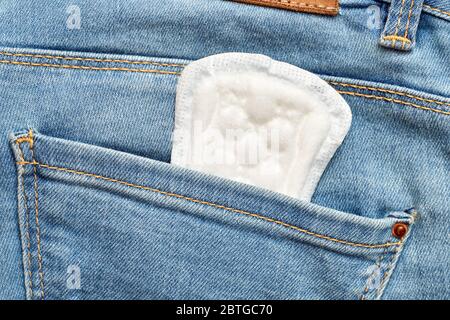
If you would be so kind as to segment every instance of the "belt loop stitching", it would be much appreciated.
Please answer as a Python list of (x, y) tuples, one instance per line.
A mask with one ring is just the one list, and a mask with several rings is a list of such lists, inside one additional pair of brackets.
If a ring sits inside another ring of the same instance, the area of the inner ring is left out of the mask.
[[(398, 18), (395, 31), (394, 37), (397, 37), (400, 25), (401, 19), (403, 15), (403, 11), (405, 4), (406, 1), (404, 0), (402, 0), (402, 4), (400, 9)], [(392, 43), (392, 48), (395, 48), (395, 44), (397, 40), (394, 38), (391, 39)]]
[(379, 44), (385, 47), (405, 51), (411, 50), (415, 43), (416, 39), (415, 32), (417, 29), (422, 9), (424, 0), (391, 0), (389, 11), (385, 27), (380, 39)]
[[(408, 39), (408, 34), (411, 20), (413, 9), (415, 4), (414, 0), (412, 0), (410, 7), (409, 13), (408, 16), (407, 25), (406, 23), (404, 38)], [(402, 45), (402, 49), (404, 49), (405, 42), (403, 42)]]

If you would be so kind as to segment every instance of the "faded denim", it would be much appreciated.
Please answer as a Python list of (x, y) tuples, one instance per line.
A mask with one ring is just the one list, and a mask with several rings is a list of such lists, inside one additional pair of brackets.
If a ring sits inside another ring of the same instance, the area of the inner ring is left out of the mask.
[[(65, 1), (4, 1), (0, 3), (0, 177), (0, 249), (0, 299), (446, 299), (450, 298), (450, 91), (450, 37), (450, 9), (445, 1), (424, 1), (414, 45), (408, 52), (380, 46), (379, 42), (391, 5), (385, 1), (341, 0), (340, 15), (334, 18), (245, 5), (221, 0), (133, 1), (77, 1), (80, 12), (80, 29), (69, 27), (67, 8), (72, 4)], [(233, 51), (263, 54), (316, 73), (337, 89), (352, 107), (353, 123), (348, 135), (327, 168), (310, 204), (266, 190), (170, 165), (170, 157), (177, 78), (186, 63), (209, 55)], [(381, 10), (380, 28), (368, 28), (367, 20), (374, 5)], [(392, 227), (399, 222), (408, 224), (408, 234), (400, 240), (392, 234)]]

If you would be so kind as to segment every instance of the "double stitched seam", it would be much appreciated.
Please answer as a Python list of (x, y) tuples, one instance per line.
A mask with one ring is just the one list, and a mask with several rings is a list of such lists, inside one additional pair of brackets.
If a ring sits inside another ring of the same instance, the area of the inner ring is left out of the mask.
[(444, 115), (450, 115), (450, 111), (445, 111), (424, 106), (404, 101), (392, 98), (383, 97), (383, 96), (370, 95), (359, 93), (348, 91), (343, 91), (337, 90), (338, 93), (345, 95), (350, 95), (359, 97), (363, 97), (369, 99), (381, 100), (394, 103), (401, 104), (415, 108), (427, 111), (430, 111)]
[(376, 290), (376, 297), (379, 296), (382, 290), (386, 284), (389, 276), (394, 267), (395, 263), (395, 259), (396, 259), (403, 245), (403, 240), (396, 249), (392, 255), (392, 256), (387, 265), (382, 279), (377, 289)]
[(384, 40), (393, 41), (400, 41), (404, 44), (405, 43), (411, 43), (411, 40), (407, 38), (399, 36), (389, 35), (391, 36), (384, 36), (383, 38)]
[(233, 208), (218, 204), (174, 193), (160, 190), (155, 188), (139, 185), (121, 180), (116, 179), (82, 171), (61, 167), (53, 166), (33, 161), (31, 162), (23, 161), (25, 162), (19, 162), (20, 165), (30, 165), (37, 166), (48, 169), (81, 175), (87, 176), (131, 187), (145, 190), (171, 197), (182, 199), (195, 203), (201, 204), (220, 209), (249, 216), (291, 229), (317, 238), (355, 247), (374, 248), (384, 248), (398, 245), (402, 242), (390, 242), (382, 244), (372, 244), (356, 243), (338, 239), (317, 233), (274, 219), (254, 213), (238, 209)]
[(441, 9), (432, 7), (429, 5), (424, 4), (423, 6), (429, 9), (440, 13), (446, 15), (450, 16), (450, 12), (442, 10)]
[(329, 82), (329, 83), (336, 86), (349, 87), (359, 89), (363, 89), (371, 91), (386, 93), (402, 96), (413, 99), (425, 102), (433, 103), (444, 106), (450, 106), (450, 103), (445, 103), (437, 100), (424, 98), (419, 96), (406, 93), (398, 91), (386, 89), (367, 86), (357, 85), (340, 82), (332, 81)]
[(322, 9), (328, 11), (336, 11), (337, 9), (337, 1), (335, 1), (335, 6), (333, 7), (317, 4), (313, 4), (307, 3), (288, 0), (246, 0), (246, 2), (250, 2), (258, 4), (264, 3), (277, 5), (286, 7), (291, 8), (313, 8)]
[(375, 265), (376, 269), (370, 273), (366, 281), (366, 284), (363, 290), (363, 292), (360, 298), (360, 300), (366, 300), (366, 296), (370, 289), (370, 285), (371, 287), (373, 277), (375, 276), (377, 271), (381, 269), (381, 267), (382, 261), (383, 261), (386, 254), (385, 250), (380, 258), (378, 259), (377, 260)]
[(69, 65), (61, 64), (39, 63), (26, 62), (20, 61), (0, 60), (0, 63), (5, 64), (19, 65), (30, 66), (36, 66), (57, 68), (70, 69), (92, 70), (103, 71), (122, 71), (133, 72), (148, 73), (152, 73), (172, 75), (180, 75), (180, 72), (159, 70), (153, 69), (137, 69), (121, 67), (103, 67), (85, 66)]
[[(409, 12), (407, 22), (405, 29), (405, 31), (404, 38), (408, 39), (408, 35), (411, 19), (414, 6), (415, 3), (414, 0), (412, 0), (411, 3)], [(402, 45), (402, 49), (404, 49), (405, 42), (403, 42)]]
[[(25, 187), (25, 181), (22, 173), (20, 173), (21, 185), (24, 205), (25, 215), (25, 227), (26, 251), (27, 259), (26, 266), (28, 277), (28, 281), (27, 285), (31, 300), (33, 298), (32, 265), (31, 247), (30, 226), (30, 217), (28, 203), (28, 198), (26, 194)], [(21, 160), (25, 162), (24, 154), (18, 138), (16, 141), (16, 143), (19, 150)], [(19, 215), (20, 221), (22, 220), (20, 217), (21, 213), (19, 208)]]
[(396, 39), (395, 39), (398, 35), (398, 33), (402, 16), (403, 16), (403, 11), (405, 3), (405, 0), (402, 0), (402, 4), (400, 8), (398, 19), (396, 25), (394, 37), (391, 39), (392, 43), (392, 47), (394, 48), (395, 47)]
[[(383, 278), (380, 282), (380, 284), (377, 290), (377, 293), (375, 298), (381, 298), (382, 293), (384, 289), (387, 284), (387, 282), (391, 275), (396, 265), (399, 255), (402, 250), (406, 240), (409, 236), (411, 232), (411, 228), (408, 233), (401, 240), (399, 244), (396, 248), (386, 268)], [(412, 225), (416, 220), (418, 215), (418, 213), (414, 208), (414, 210), (411, 215), (412, 220), (411, 218), (410, 224)]]
[[(25, 142), (29, 144), (31, 148), (33, 145), (33, 139), (28, 136), (23, 136), (25, 137), (21, 137), (15, 140), (16, 144), (20, 146), (21, 143)], [(20, 155), (23, 159), (24, 157), (24, 155), (21, 149), (20, 148), (21, 153)]]
[(0, 51), (0, 55), (6, 56), (17, 57), (23, 57), (43, 59), (63, 60), (72, 61), (86, 61), (90, 62), (111, 63), (123, 63), (135, 65), (152, 65), (166, 67), (177, 67), (182, 68), (186, 66), (185, 64), (160, 63), (152, 61), (140, 61), (121, 59), (96, 58), (80, 57), (61, 56), (51, 55), (36, 54), (22, 53), (15, 53)]
[(30, 148), (33, 166), (34, 189), (35, 201), (35, 214), (36, 234), (37, 250), (38, 270), (40, 287), (41, 297), (42, 301), (45, 297), (44, 290), (44, 276), (42, 259), (41, 244), (41, 234), (39, 220), (39, 203), (38, 182), (37, 167), (35, 158), (34, 145), (34, 140), (32, 131), (30, 130), (28, 134), (29, 141), (31, 141)]
[[(75, 69), (87, 70), (104, 71), (123, 71), (147, 73), (156, 73), (168, 75), (180, 75), (181, 72), (159, 70), (147, 69), (120, 68), (118, 67), (102, 67), (84, 66), (66, 65), (43, 63), (35, 63), (19, 61), (0, 60), (0, 63), (10, 64), (14, 64), (31, 67), (37, 66), (53, 68), (52, 67), (58, 68)], [(422, 101), (450, 107), (450, 104), (436, 100), (428, 99), (396, 91), (378, 88), (354, 85), (345, 83), (335, 82), (329, 82), (332, 84), (346, 87), (350, 87), (386, 93), (394, 94)], [(376, 99), (388, 101), (417, 108), (424, 110), (431, 111), (446, 115), (450, 115), (450, 112), (429, 107), (418, 105), (401, 100), (369, 95), (365, 95), (356, 93), (342, 91), (339, 93), (350, 95), (355, 95), (370, 99)], [(22, 141), (28, 142), (32, 144), (29, 137), (21, 137)], [(61, 58), (70, 59), (67, 57), (54, 56), (58, 59)], [(79, 59), (86, 60), (90, 58), (79, 58), (73, 57), (73, 59)], [(43, 56), (46, 57), (53, 57), (51, 56)], [(411, 40), (407, 39), (405, 40), (409, 41)]]

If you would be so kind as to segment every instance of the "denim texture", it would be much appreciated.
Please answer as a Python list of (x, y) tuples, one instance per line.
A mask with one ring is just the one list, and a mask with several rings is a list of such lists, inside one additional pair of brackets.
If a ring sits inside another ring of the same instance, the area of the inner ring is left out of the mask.
[(385, 27), (380, 39), (380, 44), (386, 47), (406, 51), (411, 50), (415, 45), (416, 39), (416, 34), (421, 14), (423, 10), (423, 0), (393, 0), (391, 3), (388, 16)]
[[(3, 208), (0, 217), (0, 299), (174, 299), (178, 298), (219, 299), (448, 299), (450, 295), (450, 163), (449, 22), (445, 12), (449, 6), (443, 1), (424, 1), (414, 47), (408, 53), (379, 46), (382, 29), (369, 29), (366, 25), (369, 5), (380, 6), (383, 29), (391, 4), (377, 1), (342, 0), (340, 14), (334, 18), (245, 5), (227, 1), (179, 0), (175, 1), (124, 1), (76, 2), (81, 10), (81, 29), (72, 31), (66, 28), (68, 2), (6, 1), (0, 2), (0, 104), (0, 202)], [(177, 77), (188, 62), (213, 54), (234, 51), (264, 54), (315, 73), (330, 83), (350, 104), (354, 118), (350, 132), (323, 174), (310, 204), (268, 191), (170, 165), (170, 156)], [(399, 221), (411, 224), (407, 236), (400, 241), (392, 235), (392, 226)], [(80, 288), (70, 288), (73, 267), (80, 273)]]

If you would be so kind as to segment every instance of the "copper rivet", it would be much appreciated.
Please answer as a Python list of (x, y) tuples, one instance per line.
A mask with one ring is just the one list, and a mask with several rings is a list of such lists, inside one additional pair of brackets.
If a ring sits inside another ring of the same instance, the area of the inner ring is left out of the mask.
[(393, 236), (399, 239), (403, 238), (406, 234), (408, 231), (408, 225), (404, 223), (397, 223), (393, 225), (392, 232)]

